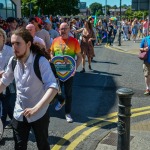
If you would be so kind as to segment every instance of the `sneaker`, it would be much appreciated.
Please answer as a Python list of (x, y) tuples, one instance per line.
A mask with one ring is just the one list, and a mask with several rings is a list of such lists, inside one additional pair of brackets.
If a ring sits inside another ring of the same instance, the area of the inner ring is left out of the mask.
[(144, 95), (150, 95), (150, 90), (148, 88), (144, 93)]
[(10, 122), (9, 124), (5, 126), (5, 129), (12, 129), (12, 126)]
[(60, 103), (59, 101), (55, 107), (55, 110), (58, 111), (62, 108), (65, 103), (60, 104)]
[(69, 123), (72, 123), (73, 121), (73, 120), (70, 114), (66, 114), (65, 117), (66, 117), (66, 121)]

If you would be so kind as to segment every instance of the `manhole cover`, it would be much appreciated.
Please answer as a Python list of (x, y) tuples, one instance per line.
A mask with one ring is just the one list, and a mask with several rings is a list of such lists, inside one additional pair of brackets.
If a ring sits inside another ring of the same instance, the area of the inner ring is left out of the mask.
[[(113, 132), (112, 132), (100, 142), (102, 143), (100, 144), (112, 145), (113, 146), (117, 146), (117, 144), (118, 134)], [(134, 137), (135, 136), (130, 136), (130, 142)]]

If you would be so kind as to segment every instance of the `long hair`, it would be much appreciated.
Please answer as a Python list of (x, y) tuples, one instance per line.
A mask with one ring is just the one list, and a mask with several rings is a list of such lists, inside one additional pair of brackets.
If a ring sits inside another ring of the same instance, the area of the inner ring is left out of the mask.
[(41, 46), (37, 43), (33, 43), (33, 38), (29, 31), (27, 29), (23, 28), (19, 28), (12, 33), (18, 36), (22, 37), (22, 39), (26, 42), (24, 43), (28, 43), (30, 41), (31, 42), (31, 46), (30, 49), (34, 54), (38, 54), (43, 56), (47, 58), (48, 59), (50, 59), (50, 55), (49, 54), (44, 47)]
[(90, 30), (90, 31), (94, 32), (93, 29), (92, 25), (90, 21), (91, 20), (85, 20), (84, 23), (86, 22), (88, 26), (88, 27)]

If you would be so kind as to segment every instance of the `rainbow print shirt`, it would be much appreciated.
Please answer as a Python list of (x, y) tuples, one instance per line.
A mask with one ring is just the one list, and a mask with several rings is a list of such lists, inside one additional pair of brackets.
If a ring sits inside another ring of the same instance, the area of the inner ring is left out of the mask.
[(81, 52), (80, 46), (78, 41), (76, 41), (78, 40), (72, 37), (67, 38), (69, 39), (62, 39), (62, 37), (58, 37), (56, 38), (55, 38), (51, 46), (50, 51), (52, 51), (54, 54), (54, 56), (59, 56), (68, 55), (74, 58), (75, 58), (75, 56), (76, 54)]

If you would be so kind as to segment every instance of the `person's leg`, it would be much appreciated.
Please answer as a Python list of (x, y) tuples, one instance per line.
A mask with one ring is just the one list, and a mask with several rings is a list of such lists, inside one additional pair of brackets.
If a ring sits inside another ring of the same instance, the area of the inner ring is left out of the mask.
[(64, 85), (65, 90), (64, 88), (66, 97), (65, 106), (65, 112), (66, 114), (70, 114), (71, 112), (72, 97), (72, 89), (73, 81), (73, 77), (69, 78), (66, 82), (65, 80)]
[(143, 66), (143, 70), (145, 79), (146, 91), (145, 90), (144, 95), (149, 95), (150, 93), (150, 64), (146, 62), (144, 62)]
[(50, 150), (50, 148), (48, 140), (48, 131), (49, 121), (49, 117), (48, 110), (43, 117), (36, 121), (32, 123), (31, 124), (32, 128), (34, 132), (37, 144), (38, 150)]
[(30, 125), (27, 121), (25, 117), (24, 117), (23, 121), (17, 121), (14, 117), (12, 120), (13, 133), (15, 144), (14, 149), (17, 150), (27, 150), (27, 145), (29, 133), (31, 127)]
[(16, 97), (16, 93), (11, 93), (9, 97), (8, 96), (9, 101), (8, 99), (9, 102), (9, 104), (8, 115), (11, 120), (13, 118), (13, 114), (15, 105)]
[(88, 57), (88, 59), (89, 69), (92, 70), (91, 65), (91, 57)]
[(86, 55), (84, 54), (82, 54), (82, 70), (80, 71), (81, 73), (85, 72), (85, 59)]
[(7, 100), (6, 96), (3, 95), (3, 98), (1, 99), (2, 103), (2, 111), (1, 118), (3, 125), (4, 129), (5, 128), (7, 116), (8, 108), (8, 98)]
[[(63, 93), (61, 92), (62, 93), (57, 95), (58, 102), (55, 107), (55, 110), (58, 111), (63, 107), (65, 100), (64, 95), (63, 97)], [(61, 81), (59, 82), (61, 90), (62, 91), (64, 90), (62, 89), (63, 87), (63, 82)]]
[(3, 132), (4, 131), (3, 128), (3, 124), (1, 120), (2, 108), (1, 95), (0, 93), (0, 142), (2, 140)]
[(145, 77), (145, 82), (147, 91), (148, 90), (150, 90), (149, 88), (150, 86), (150, 75), (146, 76)]

